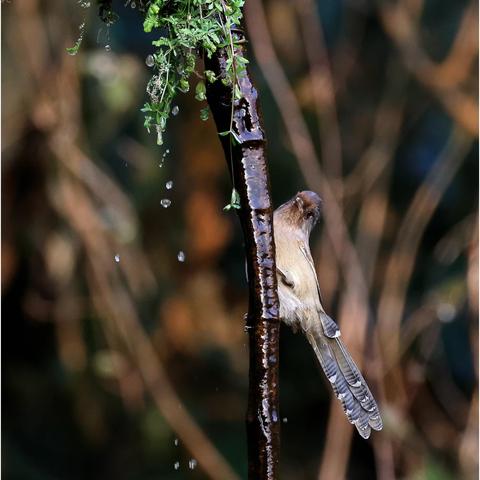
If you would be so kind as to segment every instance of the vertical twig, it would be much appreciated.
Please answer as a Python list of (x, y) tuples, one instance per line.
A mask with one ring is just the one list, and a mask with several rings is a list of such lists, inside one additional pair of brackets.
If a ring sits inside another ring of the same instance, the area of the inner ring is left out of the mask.
[[(249, 282), (249, 310), (247, 321), (250, 349), (250, 382), (247, 421), (249, 476), (251, 480), (273, 480), (277, 478), (280, 425), (278, 421), (278, 358), (279, 310), (277, 289), (272, 217), (272, 206), (265, 150), (266, 141), (258, 107), (258, 97), (248, 72), (244, 71), (236, 79), (240, 93), (239, 100), (232, 100), (232, 87), (224, 85), (220, 80), (207, 85), (207, 99), (219, 132), (232, 131), (230, 135), (221, 137), (226, 159), (240, 197), (241, 208), (238, 212), (244, 234)], [(227, 78), (227, 66), (228, 52), (221, 48), (211, 59), (205, 58), (206, 68), (215, 72), (218, 79)], [(235, 55), (243, 56), (245, 41), (243, 31), (235, 27), (231, 31), (235, 39)]]

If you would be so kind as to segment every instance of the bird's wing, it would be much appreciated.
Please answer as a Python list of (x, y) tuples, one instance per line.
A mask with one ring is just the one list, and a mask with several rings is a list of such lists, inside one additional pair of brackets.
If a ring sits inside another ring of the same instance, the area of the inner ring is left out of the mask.
[(313, 276), (315, 279), (316, 285), (320, 303), (322, 311), (323, 309), (323, 301), (319, 285), (315, 267), (311, 254), (308, 248), (306, 248), (304, 244), (300, 243), (299, 247), (308, 264), (311, 269)]
[(302, 244), (300, 244), (300, 249), (308, 264), (311, 269), (313, 276), (315, 279), (320, 305), (319, 317), (325, 334), (328, 338), (336, 338), (341, 335), (340, 330), (338, 326), (334, 320), (326, 314), (323, 308), (323, 301), (313, 260), (310, 251)]
[(286, 286), (293, 289), (295, 286), (295, 285), (292, 278), (284, 271), (277, 266), (277, 271), (281, 281)]

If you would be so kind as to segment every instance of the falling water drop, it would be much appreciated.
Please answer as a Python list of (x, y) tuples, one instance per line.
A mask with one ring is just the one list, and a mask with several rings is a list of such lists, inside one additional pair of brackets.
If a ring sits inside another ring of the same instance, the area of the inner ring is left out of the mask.
[(167, 190), (171, 190), (173, 187), (173, 181), (169, 180), (171, 181), (166, 182), (165, 186)]
[(120, 256), (119, 254), (115, 254), (114, 259), (116, 263), (119, 263), (120, 261)]
[(168, 208), (171, 204), (172, 203), (170, 199), (166, 199), (166, 198), (160, 201), (161, 206), (164, 208)]
[(156, 125), (157, 139), (157, 143), (158, 145), (162, 145), (163, 143), (163, 138), (162, 129), (160, 125)]
[(197, 465), (197, 461), (194, 459), (190, 459), (189, 462), (189, 467), (191, 470), (195, 469)]
[(145, 62), (148, 67), (153, 67), (155, 63), (155, 59), (153, 55), (149, 54), (146, 58)]
[(184, 262), (186, 257), (184, 252), (183, 251), (179, 251), (177, 255), (177, 257), (178, 261), (183, 263)]

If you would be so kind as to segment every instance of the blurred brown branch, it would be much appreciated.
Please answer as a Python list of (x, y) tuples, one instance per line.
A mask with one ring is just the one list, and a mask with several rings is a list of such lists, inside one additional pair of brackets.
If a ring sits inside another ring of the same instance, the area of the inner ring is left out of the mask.
[[(393, 274), (390, 262), (385, 273), (381, 269), (384, 255), (379, 253), (385, 238), (392, 233), (384, 230), (390, 212), (389, 195), (392, 165), (402, 126), (408, 78), (393, 58), (390, 64), (387, 88), (376, 114), (371, 143), (351, 174), (344, 179), (345, 199), (344, 214), (336, 198), (342, 182), (333, 184), (326, 168), (321, 167), (297, 99), (278, 59), (270, 36), (261, 2), (257, 0), (250, 0), (247, 6), (247, 22), (255, 54), (282, 118), (293, 150), (307, 185), (324, 196), (326, 207), (324, 213), (326, 228), (335, 256), (343, 274), (345, 285), (341, 291), (339, 315), (343, 336), (354, 352), (354, 356), (361, 359), (364, 348), (369, 307), (369, 294), (379, 285), (383, 287), (378, 314), (382, 348), (372, 364), (386, 410), (389, 402), (397, 403), (399, 415), (407, 415), (406, 406), (399, 400), (405, 397), (405, 388), (400, 377), (399, 356), (391, 349), (392, 341), (400, 335), (400, 321), (406, 301), (406, 292), (423, 232), (444, 192), (460, 166), (471, 146), (471, 138), (456, 127), (448, 145), (415, 197), (399, 230), (402, 248), (397, 245), (389, 256), (390, 260), (410, 272), (405, 277), (397, 271)], [(471, 39), (472, 23), (466, 11), (453, 47), (444, 64), (438, 66), (445, 78), (435, 83), (433, 70), (418, 72), (416, 62), (411, 70), (417, 79), (430, 75), (429, 88), (433, 88), (453, 118), (470, 131), (476, 127), (470, 121), (477, 116), (467, 112), (460, 104), (453, 105), (453, 97), (466, 99), (459, 86), (467, 79), (476, 48)], [(351, 430), (334, 401), (331, 408), (320, 478), (343, 478), (346, 472), (351, 434)], [(321, 65), (324, 53), (320, 27), (311, 4), (297, 3), (300, 21), (299, 25), (304, 38), (317, 112), (321, 119), (330, 121), (330, 128), (335, 128), (335, 119), (319, 108), (319, 91), (321, 83), (312, 71)], [(385, 433), (374, 441), (379, 478), (389, 479), (395, 476), (395, 461), (387, 424)], [(397, 303), (398, 311), (385, 310), (386, 291), (401, 289)], [(356, 245), (350, 241), (347, 226), (358, 214)], [(410, 28), (422, 9), (421, 2), (409, 4)], [(390, 381), (391, 376), (385, 377), (384, 361), (396, 368), (396, 384)], [(463, 70), (447, 82), (452, 65)], [(335, 79), (325, 82), (326, 95), (333, 91)], [(322, 153), (330, 140), (321, 134)], [(423, 55), (418, 43), (413, 42), (416, 55)], [(417, 336), (423, 328), (415, 322), (414, 328)], [(322, 154), (322, 165), (328, 165), (328, 161)], [(323, 267), (331, 272), (333, 265)], [(384, 4), (385, 9), (391, 8), (391, 4)], [(461, 43), (469, 38), (468, 46)]]
[(477, 9), (473, 3), (466, 7), (454, 41), (449, 53), (444, 61), (438, 65), (433, 62), (422, 48), (417, 26), (412, 19), (403, 1), (395, 2), (379, 2), (379, 15), (386, 32), (392, 39), (401, 53), (405, 65), (418, 81), (431, 90), (454, 120), (472, 135), (478, 135), (478, 106), (473, 94), (464, 92), (460, 84), (464, 82), (471, 73), (472, 65), (477, 56), (478, 48), (477, 40), (478, 38)]
[(400, 325), (405, 305), (405, 296), (415, 263), (420, 241), (427, 225), (446, 189), (456, 174), (472, 144), (472, 138), (459, 130), (454, 130), (447, 143), (427, 177), (415, 194), (400, 226), (395, 244), (392, 251), (385, 275), (384, 287), (381, 294), (378, 307), (379, 329), (387, 363), (389, 366), (396, 363), (396, 358), (398, 354)]
[(337, 180), (337, 188), (340, 184), (338, 180), (342, 174), (342, 157), (341, 140), (335, 101), (335, 90), (333, 82), (330, 63), (324, 42), (324, 36), (321, 24), (318, 17), (317, 8), (313, 0), (295, 0), (294, 3), (297, 10), (300, 22), (300, 28), (304, 43), (306, 53), (309, 63), (309, 72), (310, 86), (314, 99), (321, 142), (322, 162), (326, 173), (333, 181)]
[[(69, 31), (58, 27), (59, 15), (51, 25), (43, 24), (37, 0), (18, 0), (13, 5), (20, 28), (12, 32), (11, 44), (21, 51), (26, 52), (25, 71), (29, 77), (31, 91), (35, 91), (35, 98), (30, 111), (25, 112), (26, 122), (31, 121), (45, 137), (56, 162), (57, 170), (52, 169), (49, 185), (50, 198), (54, 207), (79, 239), (87, 257), (87, 276), (90, 294), (111, 349), (126, 351), (161, 413), (210, 478), (221, 480), (239, 478), (188, 413), (170, 382), (150, 340), (144, 332), (136, 309), (134, 296), (156, 287), (155, 279), (135, 240), (138, 228), (138, 220), (129, 200), (114, 181), (90, 160), (77, 145), (77, 139), (82, 136), (81, 95), (76, 63), (64, 53), (70, 39), (63, 37)], [(109, 209), (114, 225), (107, 225), (100, 215), (100, 206)], [(56, 50), (52, 53), (47, 48), (47, 33), (56, 37)], [(128, 403), (128, 392), (123, 378), (117, 378)], [(31, 42), (31, 33), (35, 31), (35, 43)], [(113, 259), (117, 253), (119, 257), (118, 265)], [(52, 65), (51, 54), (58, 58)]]

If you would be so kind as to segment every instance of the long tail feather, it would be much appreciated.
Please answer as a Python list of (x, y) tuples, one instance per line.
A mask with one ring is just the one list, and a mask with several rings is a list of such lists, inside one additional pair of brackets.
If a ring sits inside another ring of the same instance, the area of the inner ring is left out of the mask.
[(342, 341), (338, 336), (331, 338), (325, 336), (322, 331), (312, 331), (305, 332), (330, 383), (336, 396), (340, 400), (349, 421), (355, 425), (360, 435), (364, 438), (369, 438), (372, 427), (375, 430), (381, 430), (383, 426), (380, 414), (375, 400), (368, 387), (366, 382)]

